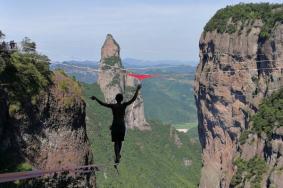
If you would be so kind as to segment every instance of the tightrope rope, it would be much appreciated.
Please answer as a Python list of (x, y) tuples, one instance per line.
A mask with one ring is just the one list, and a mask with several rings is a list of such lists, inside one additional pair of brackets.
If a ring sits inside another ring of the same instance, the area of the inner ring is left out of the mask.
[(76, 173), (89, 173), (97, 171), (101, 171), (101, 167), (112, 166), (117, 165), (119, 164), (114, 163), (112, 164), (106, 164), (94, 165), (96, 164), (80, 166), (72, 167), (59, 168), (50, 170), (38, 170), (22, 172), (18, 172), (4, 173), (0, 174), (0, 183), (10, 182), (18, 180), (28, 179), (35, 178), (47, 175), (51, 175), (55, 173), (61, 173), (65, 172)]

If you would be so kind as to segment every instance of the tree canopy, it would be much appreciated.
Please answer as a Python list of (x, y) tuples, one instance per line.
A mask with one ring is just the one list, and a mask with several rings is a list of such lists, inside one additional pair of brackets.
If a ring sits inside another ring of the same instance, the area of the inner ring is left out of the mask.
[(233, 33), (237, 31), (237, 24), (242, 24), (239, 28), (243, 29), (243, 26), (249, 22), (252, 22), (258, 19), (263, 22), (263, 27), (261, 28), (260, 37), (264, 38), (268, 38), (272, 30), (277, 22), (283, 22), (283, 4), (256, 3), (252, 3), (246, 4), (241, 3), (233, 6), (228, 6), (225, 8), (218, 10), (216, 13), (205, 26), (203, 30), (207, 32), (216, 30), (219, 33)]

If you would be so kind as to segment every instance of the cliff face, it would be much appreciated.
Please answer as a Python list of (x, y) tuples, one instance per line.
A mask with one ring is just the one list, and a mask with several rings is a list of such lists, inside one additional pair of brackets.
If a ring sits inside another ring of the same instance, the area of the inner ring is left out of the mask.
[[(124, 96), (124, 101), (130, 100), (134, 93), (136, 88), (140, 81), (129, 76), (128, 77), (126, 72), (123, 68), (122, 62), (120, 56), (120, 48), (118, 44), (110, 34), (108, 34), (104, 43), (101, 50), (101, 57), (99, 69), (100, 71), (98, 77), (98, 83), (104, 95), (106, 102), (111, 103), (115, 103), (115, 97), (118, 93), (122, 93)], [(125, 120), (128, 128), (137, 128), (140, 130), (149, 130), (150, 128), (149, 124), (146, 122), (144, 114), (144, 105), (142, 96), (139, 93), (139, 95), (135, 102), (127, 108)]]
[(1, 124), (0, 129), (0, 139), (1, 141), (4, 133), (5, 127), (5, 126), (8, 120), (8, 110), (7, 97), (4, 91), (4, 89), (3, 91), (1, 87), (0, 89), (0, 126)]
[[(229, 187), (235, 168), (233, 164), (233, 160), (240, 150), (239, 145), (239, 139), (242, 131), (248, 128), (251, 115), (256, 112), (263, 98), (269, 95), (283, 85), (283, 61), (283, 24), (277, 21), (270, 33), (269, 37), (263, 38), (260, 36), (264, 25), (263, 21), (259, 19), (257, 20), (234, 23), (235, 31), (231, 32), (222, 32), (214, 30), (208, 31), (204, 31), (201, 36), (199, 44), (200, 54), (200, 62), (197, 67), (194, 89), (195, 91), (195, 98), (198, 111), (199, 131), (199, 136), (203, 151), (203, 165), (200, 183), (200, 187)], [(261, 156), (264, 156), (266, 151), (263, 150), (264, 144), (262, 140), (256, 139), (257, 147), (253, 146), (246, 150), (244, 155), (254, 156), (257, 150)], [(276, 164), (275, 156), (271, 156), (272, 165)], [(231, 19), (229, 19), (226, 24), (229, 26)]]
[[(4, 121), (2, 113), (8, 114), (8, 110), (6, 104), (7, 100), (3, 98), (0, 101), (1, 114), (0, 123), (0, 137), (1, 153), (6, 155), (8, 153), (12, 160), (17, 164), (25, 162), (31, 165), (33, 169), (46, 170), (59, 169), (87, 165), (92, 163), (92, 155), (86, 134), (85, 119), (85, 104), (80, 95), (80, 90), (77, 83), (63, 74), (56, 71), (53, 76), (53, 83), (46, 92), (41, 92), (37, 98), (36, 105), (25, 104), (21, 110), (13, 114), (9, 119)], [(93, 174), (73, 173), (61, 173), (28, 181), (30, 187), (95, 187), (95, 177)], [(5, 133), (1, 137), (1, 131)], [(11, 161), (5, 161), (8, 163)]]
[[(242, 162), (250, 168), (256, 169), (257, 174), (248, 172), (253, 175), (247, 175), (245, 171), (247, 171), (246, 169), (242, 170), (243, 169), (240, 165), (236, 166), (237, 170), (233, 177), (231, 184), (232, 185), (239, 188), (242, 187), (248, 188), (257, 185), (260, 187), (282, 187), (283, 183), (283, 134), (283, 128), (279, 127), (274, 129), (273, 130), (272, 138), (270, 139), (263, 133), (259, 135), (252, 132), (248, 133), (246, 140), (240, 145), (237, 155), (237, 160)], [(249, 165), (253, 163), (253, 166)], [(257, 160), (255, 163), (255, 159)]]

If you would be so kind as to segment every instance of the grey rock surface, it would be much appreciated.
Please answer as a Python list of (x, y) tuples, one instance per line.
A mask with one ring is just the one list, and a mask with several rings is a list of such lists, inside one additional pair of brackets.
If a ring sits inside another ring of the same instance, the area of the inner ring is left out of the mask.
[[(283, 24), (277, 24), (273, 30), (269, 39), (265, 40), (260, 40), (259, 35), (262, 25), (260, 19), (252, 23), (248, 23), (241, 29), (232, 34), (212, 32), (206, 32), (202, 33), (199, 44), (200, 54), (199, 52), (200, 62), (197, 67), (194, 87), (196, 104), (198, 109), (199, 131), (199, 137), (203, 150), (203, 165), (200, 183), (200, 187), (209, 187), (213, 188), (220, 187), (229, 187), (231, 179), (234, 173), (233, 159), (237, 155), (240, 135), (242, 131), (248, 128), (248, 123), (250, 116), (258, 110), (259, 105), (264, 97), (268, 96), (283, 85), (282, 73), (283, 61)], [(248, 152), (245, 157), (249, 158), (260, 151), (253, 146), (250, 146), (244, 149)], [(258, 140), (255, 142), (260, 148), (264, 147), (262, 141)], [(275, 179), (280, 177), (273, 175)]]

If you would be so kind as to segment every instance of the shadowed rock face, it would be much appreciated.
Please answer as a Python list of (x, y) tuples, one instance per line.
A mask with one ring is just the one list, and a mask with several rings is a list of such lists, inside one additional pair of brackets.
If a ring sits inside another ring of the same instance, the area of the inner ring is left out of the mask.
[[(140, 81), (132, 77), (128, 76), (125, 70), (122, 70), (123, 68), (122, 62), (120, 56), (120, 48), (118, 44), (110, 34), (108, 34), (104, 43), (101, 50), (100, 71), (98, 77), (98, 83), (103, 93), (104, 93), (105, 101), (109, 103), (116, 103), (115, 97), (118, 93), (122, 93), (124, 96), (124, 101), (130, 100), (134, 93), (136, 88)], [(125, 120), (128, 128), (137, 128), (140, 130), (149, 130), (150, 128), (149, 124), (146, 122), (144, 114), (144, 105), (142, 97), (140, 93), (137, 100), (131, 105), (127, 108)]]
[[(7, 133), (0, 137), (1, 153), (12, 152), (12, 156), (19, 162), (28, 162), (34, 169), (43, 170), (52, 170), (87, 165), (92, 163), (92, 155), (86, 133), (85, 114), (85, 104), (78, 93), (72, 88), (73, 80), (60, 73), (55, 73), (53, 78), (54, 82), (47, 92), (42, 92), (39, 97), (35, 105), (25, 104), (22, 110), (11, 117), (9, 121), (5, 120), (7, 124), (3, 125), (3, 117), (0, 118), (0, 127)], [(28, 181), (28, 187), (95, 187), (95, 176), (88, 173), (87, 174), (70, 172), (71, 173), (60, 173)], [(8, 112), (5, 100), (0, 99), (0, 112)], [(68, 87), (68, 91), (62, 91), (58, 82), (64, 82)]]
[[(268, 40), (260, 40), (259, 35), (262, 25), (261, 19), (254, 22), (246, 24), (241, 31), (237, 31), (233, 34), (212, 32), (206, 32), (202, 33), (199, 44), (200, 54), (200, 62), (197, 67), (194, 87), (195, 93), (195, 99), (198, 111), (199, 131), (199, 137), (203, 150), (203, 166), (200, 183), (200, 187), (229, 187), (234, 171), (233, 160), (238, 151), (239, 139), (241, 132), (249, 126), (248, 123), (250, 116), (256, 112), (260, 103), (264, 97), (269, 95), (276, 89), (282, 87), (283, 83), (283, 24), (277, 23)], [(245, 152), (253, 152), (253, 150), (248, 150)]]
[(6, 125), (7, 127), (8, 115), (8, 110), (7, 97), (5, 92), (0, 88), (0, 140), (2, 140), (2, 136), (4, 133)]

